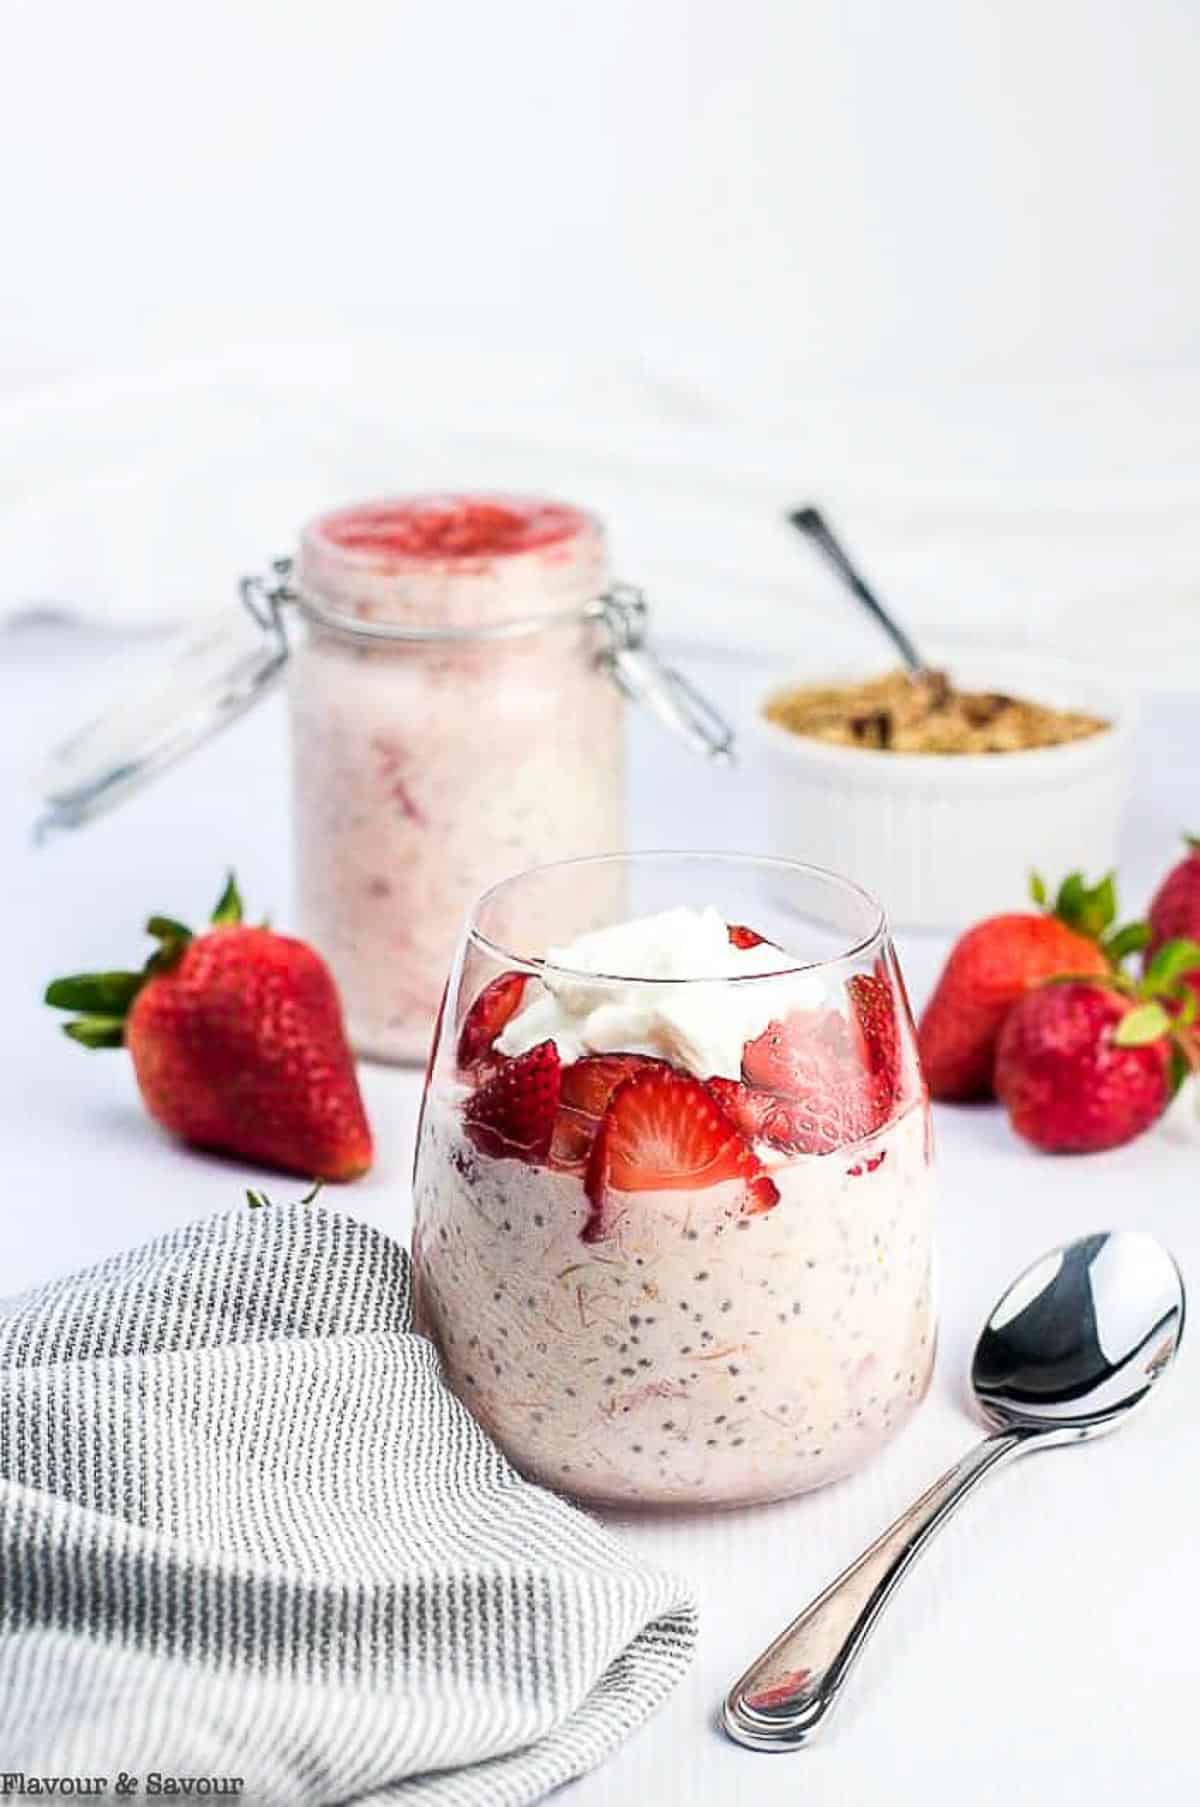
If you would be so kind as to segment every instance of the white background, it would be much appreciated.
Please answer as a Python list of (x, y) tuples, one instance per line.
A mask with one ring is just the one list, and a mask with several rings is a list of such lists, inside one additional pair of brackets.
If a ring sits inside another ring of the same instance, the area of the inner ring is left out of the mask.
[(131, 0), (86, 9), (56, 0), (10, 0), (0, 92), (0, 166), (5, 172), (2, 333), (10, 376), (59, 371), (119, 343), (189, 346), (260, 329), (306, 332), (349, 320), (395, 326), (447, 312), (589, 345), (680, 360), (706, 340), (760, 373), (783, 407), (790, 373), (894, 381), (964, 374), (1109, 376), (1114, 368), (1184, 365), (1196, 357), (1200, 299), (1199, 15), (1187, 0), (820, 0), (508, 0), (397, 0), (217, 0), (189, 9)]
[(0, 616), (45, 601), (138, 622), (227, 606), (233, 573), (291, 545), (299, 521), (327, 502), (387, 489), (472, 484), (557, 489), (597, 506), (611, 522), (622, 574), (644, 582), (674, 632), (768, 644), (812, 669), (845, 616), (844, 603), (779, 522), (786, 503), (825, 500), (891, 596), (918, 625), (1086, 655), (1149, 681), (1200, 682), (1200, 11), (1190, 0), (684, 0), (210, 1), (201, 9), (119, 0), (101, 8), (10, 0), (0, 78)]

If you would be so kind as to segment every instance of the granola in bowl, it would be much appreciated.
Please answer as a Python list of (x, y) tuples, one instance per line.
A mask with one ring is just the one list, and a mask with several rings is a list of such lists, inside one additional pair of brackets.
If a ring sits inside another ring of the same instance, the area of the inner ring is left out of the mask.
[(959, 690), (943, 671), (914, 674), (898, 670), (857, 683), (790, 687), (771, 696), (763, 707), (766, 718), (795, 735), (838, 745), (893, 752), (947, 755), (992, 754), (1049, 747), (1086, 739), (1107, 729), (1111, 724), (1101, 716), (1027, 700), (999, 691)]

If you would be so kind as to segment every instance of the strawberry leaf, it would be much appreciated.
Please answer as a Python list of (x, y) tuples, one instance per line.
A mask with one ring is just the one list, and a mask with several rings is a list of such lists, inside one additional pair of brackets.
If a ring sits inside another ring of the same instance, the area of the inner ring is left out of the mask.
[(192, 937), (191, 932), (186, 926), (171, 918), (156, 915), (149, 918), (145, 931), (161, 944), (147, 961), (145, 971), (147, 975), (158, 974), (169, 970), (178, 962)]
[(243, 917), (243, 904), (232, 869), (228, 875), (225, 886), (210, 918), (211, 923), (216, 926), (242, 923)]
[[(1169, 1091), (1173, 1100), (1191, 1074), (1192, 1069), (1187, 1057), (1179, 1047), (1175, 1046), (1172, 1050), (1169, 1078)], [(1197, 1110), (1200, 1115), (1200, 1088), (1197, 1088)]]
[(1039, 908), (1046, 909), (1049, 905), (1049, 893), (1043, 876), (1037, 870), (1031, 870), (1029, 880), (1030, 895), (1033, 901)]
[(1118, 1024), (1113, 1035), (1113, 1041), (1118, 1046), (1126, 1048), (1142, 1047), (1157, 1041), (1170, 1032), (1171, 1020), (1161, 1005), (1152, 1001), (1134, 1007)]
[[(258, 1209), (271, 1206), (273, 1202), (267, 1193), (248, 1189), (245, 1194), (247, 1203), (251, 1208)], [(308, 1193), (294, 1202), (298, 1206), (305, 1206), (312, 1203), (322, 1191), (325, 1182), (321, 1179), (315, 1179)]]
[(1105, 937), (1101, 944), (1103, 950), (1113, 965), (1119, 967), (1128, 955), (1141, 951), (1149, 944), (1152, 933), (1149, 923), (1143, 922), (1133, 922)]
[(63, 1025), (64, 1034), (92, 1050), (118, 1048), (124, 1046), (124, 1017), (87, 1016), (75, 1019)]
[(1141, 989), (1144, 996), (1152, 997), (1170, 994), (1186, 974), (1200, 970), (1200, 943), (1181, 938), (1166, 942), (1158, 949), (1146, 967)]
[(1054, 914), (1069, 927), (1090, 938), (1099, 940), (1115, 921), (1117, 905), (1114, 873), (1109, 873), (1094, 886), (1089, 887), (1081, 873), (1077, 872), (1070, 875), (1063, 881), (1055, 901)]
[(144, 983), (145, 974), (138, 972), (115, 972), (70, 975), (51, 981), (44, 994), (44, 1002), (55, 1008), (85, 1013), (90, 1016), (121, 1018)]
[(154, 915), (146, 922), (146, 933), (163, 943), (175, 941), (185, 942), (191, 939), (191, 932), (189, 928), (176, 920), (162, 915)]

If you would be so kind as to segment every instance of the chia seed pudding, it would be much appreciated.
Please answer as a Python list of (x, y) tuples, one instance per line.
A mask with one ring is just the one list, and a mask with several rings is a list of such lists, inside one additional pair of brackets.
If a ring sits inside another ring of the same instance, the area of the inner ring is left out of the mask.
[[(450, 1385), (517, 1464), (540, 1482), (596, 1502), (715, 1505), (763, 1501), (822, 1485), (857, 1468), (909, 1419), (928, 1387), (936, 1345), (932, 1288), (933, 1193), (926, 1100), (916, 1071), (891, 1063), (886, 1090), (859, 1107), (847, 1088), (847, 1021), (889, 1030), (881, 968), (850, 981), (851, 1012), (813, 1001), (811, 981), (767, 982), (705, 1021), (651, 983), (600, 1003), (584, 981), (506, 974), (476, 996), (458, 1040), (458, 1058), (434, 1064), (417, 1156), (415, 1259), (419, 1324), (437, 1341)], [(810, 1090), (783, 1096), (784, 1057)], [(685, 922), (660, 939), (676, 948), (692, 932)]]

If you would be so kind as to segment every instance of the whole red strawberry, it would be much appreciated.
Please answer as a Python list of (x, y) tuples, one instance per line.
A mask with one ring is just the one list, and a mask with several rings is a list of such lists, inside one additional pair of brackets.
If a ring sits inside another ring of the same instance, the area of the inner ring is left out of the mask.
[[(1182, 938), (1200, 943), (1200, 837), (1186, 837), (1189, 852), (1170, 872), (1159, 887), (1150, 906), (1149, 919), (1151, 933), (1150, 954), (1154, 954), (1168, 941)], [(1189, 975), (1189, 983), (1200, 999), (1200, 972)]]
[(1047, 985), (1027, 993), (1010, 1011), (1000, 1036), (995, 1069), (996, 1091), (1018, 1133), (1045, 1152), (1082, 1153), (1116, 1147), (1140, 1135), (1162, 1115), (1173, 1093), (1173, 1049), (1167, 1017), (1160, 1007), (1145, 1005), (1101, 983), (1079, 980)]
[(355, 1179), (372, 1164), (372, 1142), (333, 978), (319, 954), (299, 940), (242, 923), (242, 903), (231, 875), (208, 930), (196, 936), (171, 918), (152, 917), (146, 929), (160, 944), (142, 971), (77, 975), (53, 981), (44, 997), (53, 1007), (84, 1013), (65, 1025), (65, 1033), (89, 1048), (128, 1047), (145, 1106), (164, 1127), (190, 1144), (329, 1181)]
[[(991, 917), (969, 929), (956, 943), (920, 1021), (918, 1038), (922, 1067), (934, 1099), (964, 1101), (991, 1097), (998, 1037), (1008, 1013), (1027, 990), (1060, 975), (1106, 975), (1124, 954), (1146, 943), (1144, 924), (1110, 934), (1117, 910), (1112, 876), (1090, 889), (1078, 873), (1063, 883), (1051, 909)], [(1034, 878), (1034, 900), (1043, 905), (1047, 902), (1042, 882)]]

